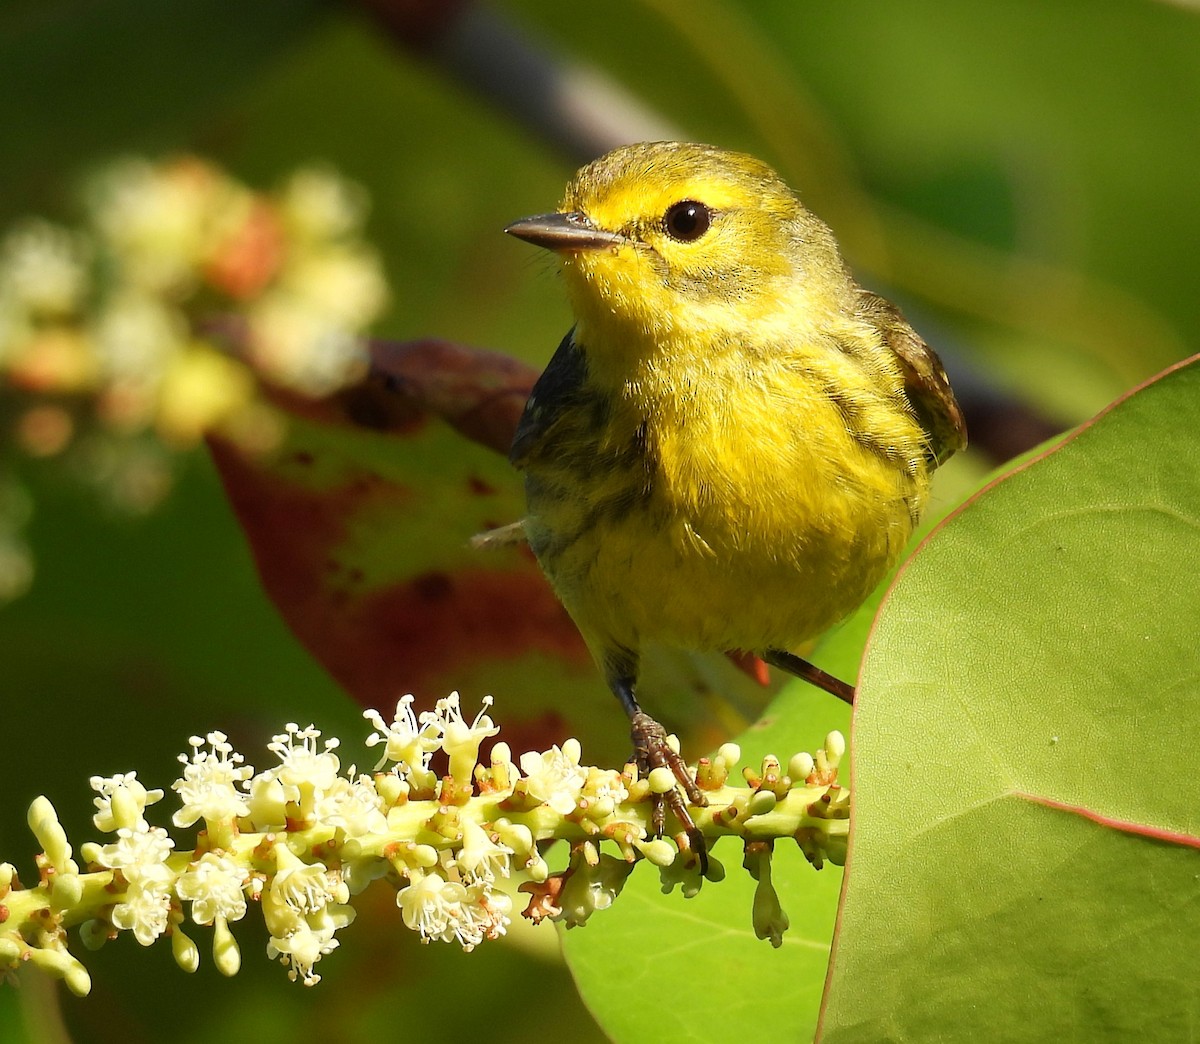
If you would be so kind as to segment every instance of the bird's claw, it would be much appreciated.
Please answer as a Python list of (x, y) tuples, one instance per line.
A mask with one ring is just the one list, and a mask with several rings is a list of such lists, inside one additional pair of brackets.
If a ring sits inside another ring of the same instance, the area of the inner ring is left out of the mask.
[(647, 774), (654, 769), (664, 766), (670, 770), (678, 785), (665, 793), (653, 795), (652, 826), (657, 837), (662, 835), (665, 823), (665, 808), (669, 807), (683, 828), (699, 861), (701, 876), (706, 875), (708, 868), (707, 847), (703, 836), (689, 813), (684, 797), (695, 806), (705, 807), (707, 801), (681, 756), (670, 746), (664, 726), (640, 710), (631, 720), (631, 732), (636, 762), (640, 770)]

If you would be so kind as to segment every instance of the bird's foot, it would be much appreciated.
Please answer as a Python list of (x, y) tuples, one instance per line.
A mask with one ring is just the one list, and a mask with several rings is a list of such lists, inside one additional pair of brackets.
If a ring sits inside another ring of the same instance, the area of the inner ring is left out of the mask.
[(708, 868), (707, 848), (703, 836), (689, 813), (685, 796), (693, 805), (703, 807), (707, 801), (683, 759), (670, 745), (666, 731), (660, 723), (640, 710), (631, 717), (631, 732), (636, 762), (640, 771), (648, 775), (653, 769), (665, 767), (670, 770), (678, 785), (663, 793), (654, 793), (652, 823), (656, 836), (662, 836), (665, 820), (665, 808), (669, 807), (681, 826), (699, 860), (701, 876), (706, 875)]

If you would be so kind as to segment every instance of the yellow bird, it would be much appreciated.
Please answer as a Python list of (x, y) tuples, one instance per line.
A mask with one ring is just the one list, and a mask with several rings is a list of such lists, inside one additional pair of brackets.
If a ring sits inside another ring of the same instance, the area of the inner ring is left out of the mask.
[[(576, 321), (533, 389), (512, 445), (511, 461), (525, 473), (528, 542), (632, 722), (635, 749), (647, 767), (669, 766), (692, 801), (703, 805), (702, 795), (658, 724), (640, 709), (637, 691), (639, 651), (648, 639), (689, 650), (738, 650), (754, 653), (850, 700), (854, 690), (788, 652), (853, 612), (894, 565), (921, 514), (934, 468), (966, 444), (965, 424), (939, 361), (892, 304), (859, 286), (847, 270), (831, 232), (768, 166), (752, 157), (701, 144), (658, 142), (621, 147), (582, 168), (569, 183), (558, 212), (517, 221), (506, 232), (557, 253)], [(684, 801), (675, 793), (670, 807), (697, 841)]]

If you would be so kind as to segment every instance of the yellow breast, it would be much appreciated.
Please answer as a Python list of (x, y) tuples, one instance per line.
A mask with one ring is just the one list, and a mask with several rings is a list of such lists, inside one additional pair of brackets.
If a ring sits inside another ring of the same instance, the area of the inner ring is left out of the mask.
[(822, 631), (859, 605), (900, 554), (920, 510), (935, 461), (963, 445), (962, 419), (938, 362), (896, 309), (859, 287), (846, 269), (830, 230), (806, 209), (775, 172), (751, 157), (689, 143), (645, 143), (616, 150), (582, 169), (570, 182), (558, 213), (520, 222), (509, 230), (557, 252), (577, 326), (544, 377), (513, 450), (527, 475), (530, 545), (611, 679), (627, 684), (643, 640), (655, 639), (686, 648), (759, 650), (794, 646)]
[(677, 365), (660, 374), (644, 366), (615, 399), (597, 446), (621, 447), (631, 432), (639, 432), (649, 468), (618, 476), (602, 466), (603, 450), (596, 455), (596, 467), (574, 477), (576, 504), (531, 495), (530, 510), (545, 528), (574, 538), (542, 563), (582, 630), (634, 648), (648, 638), (687, 648), (758, 650), (794, 646), (827, 628), (860, 603), (887, 571), (906, 542), (929, 478), (924, 467), (909, 467), (909, 459), (919, 456), (920, 428), (911, 421), (910, 445), (891, 458), (853, 433), (846, 414), (796, 358), (759, 366), (731, 353), (725, 366), (717, 359), (680, 382)]

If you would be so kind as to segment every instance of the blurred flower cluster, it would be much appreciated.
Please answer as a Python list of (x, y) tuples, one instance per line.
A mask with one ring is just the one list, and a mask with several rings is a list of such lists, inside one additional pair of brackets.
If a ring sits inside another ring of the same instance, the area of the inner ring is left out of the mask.
[[(481, 756), (481, 746), (500, 731), (486, 710), (467, 720), (454, 693), (416, 716), (411, 695), (401, 699), (390, 722), (373, 710), (365, 713), (375, 727), (366, 744), (384, 748), (372, 773), (341, 769), (338, 741), (292, 723), (268, 745), (274, 764), (257, 773), (219, 731), (191, 739), (192, 753), (178, 756), (184, 771), (171, 785), (179, 804), (171, 819), (180, 841), (147, 819), (146, 809), (164, 797), (164, 790), (147, 790), (134, 772), (90, 780), (96, 793), (94, 825), (112, 840), (82, 844), (79, 862), (50, 802), (41, 796), (31, 806), (27, 820), (43, 851), (37, 858), (39, 882), (26, 889), (10, 863), (0, 863), (0, 978), (26, 964), (63, 979), (77, 995), (88, 992), (91, 977), (70, 948), (67, 929), (76, 925), (89, 949), (127, 932), (145, 947), (166, 936), (178, 965), (193, 972), (201, 959), (188, 922), (211, 929), (214, 965), (227, 976), (239, 971), (242, 955), (230, 927), (257, 907), (268, 929), (267, 955), (282, 962), (292, 979), (311, 986), (321, 979), (314, 966), (339, 946), (338, 934), (355, 916), (354, 898), (375, 880), (388, 879), (395, 888), (399, 919), (425, 942), (455, 943), (467, 951), (508, 933), (517, 878), (529, 900), (523, 915), (535, 923), (548, 919), (576, 928), (613, 904), (637, 864), (657, 868), (664, 893), (678, 887), (686, 898), (725, 878), (725, 868), (711, 853), (702, 861), (683, 831), (670, 840), (655, 836), (655, 807), (662, 790), (630, 764), (619, 770), (582, 765), (578, 740), (515, 758), (502, 741)], [(789, 923), (770, 878), (775, 841), (795, 841), (813, 866), (845, 862), (850, 793), (836, 782), (846, 741), (835, 731), (815, 754), (797, 753), (784, 765), (769, 755), (758, 770), (743, 768), (744, 787), (730, 780), (741, 750), (732, 742), (698, 765), (695, 778), (708, 803), (690, 810), (709, 847), (725, 835), (741, 841), (744, 867), (757, 882), (750, 919), (757, 936), (779, 946)], [(566, 867), (555, 872), (546, 861), (555, 842), (567, 842)]]
[[(84, 219), (77, 229), (26, 218), (0, 238), (0, 438), (31, 458), (59, 458), (121, 509), (144, 512), (158, 503), (170, 487), (172, 453), (215, 429), (249, 447), (269, 447), (279, 436), (279, 417), (258, 398), (258, 381), (306, 396), (324, 396), (360, 376), (366, 363), (362, 333), (386, 305), (387, 289), (378, 255), (362, 238), (367, 203), (364, 192), (328, 169), (299, 169), (274, 193), (254, 191), (203, 159), (183, 157), (158, 163), (126, 158), (98, 172), (84, 187)], [(20, 541), (20, 521), (29, 508), (14, 474), (0, 472), (0, 601), (18, 594), (29, 576)]]

